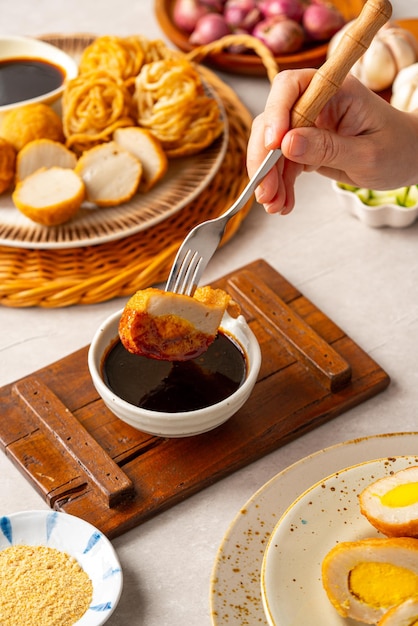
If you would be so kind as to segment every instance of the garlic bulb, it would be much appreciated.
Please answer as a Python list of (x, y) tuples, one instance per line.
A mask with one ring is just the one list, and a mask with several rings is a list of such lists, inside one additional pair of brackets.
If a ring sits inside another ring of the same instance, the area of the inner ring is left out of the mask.
[[(381, 91), (390, 87), (400, 70), (413, 64), (418, 61), (418, 43), (412, 33), (403, 28), (397, 26), (393, 22), (389, 22), (379, 30), (369, 47), (359, 60), (355, 63), (351, 71), (361, 82), (374, 91)], [(352, 22), (348, 22), (331, 40), (328, 49), (328, 57), (334, 51), (342, 36)]]
[(418, 62), (417, 62), (401, 70), (398, 74), (392, 86), (392, 96), (390, 101), (393, 106), (398, 109), (409, 112), (418, 109)]

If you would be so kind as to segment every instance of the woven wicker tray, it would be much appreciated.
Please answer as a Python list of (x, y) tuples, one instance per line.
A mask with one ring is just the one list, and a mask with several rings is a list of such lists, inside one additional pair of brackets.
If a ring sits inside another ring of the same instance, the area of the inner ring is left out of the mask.
[[(245, 163), (246, 150), (252, 119), (250, 114), (233, 91), (210, 70), (201, 65), (200, 70), (204, 78), (222, 99), (229, 122), (229, 143), (223, 163), (207, 188), (195, 199), (175, 215), (156, 225), (131, 236), (99, 245), (64, 249), (28, 249), (0, 246), (0, 303), (5, 306), (16, 307), (61, 307), (78, 304), (92, 304), (131, 294), (137, 290), (165, 280), (180, 243), (191, 228), (200, 222), (220, 215), (235, 201), (247, 182)], [(253, 203), (249, 202), (243, 211), (230, 220), (222, 244), (235, 234)], [(270, 69), (270, 77), (275, 73), (267, 54), (265, 61)], [(59, 44), (59, 36), (55, 38)]]

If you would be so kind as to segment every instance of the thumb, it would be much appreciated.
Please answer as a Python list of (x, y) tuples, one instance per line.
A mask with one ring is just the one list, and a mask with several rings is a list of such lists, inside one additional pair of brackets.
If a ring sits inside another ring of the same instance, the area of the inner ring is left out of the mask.
[(331, 167), (336, 169), (340, 169), (344, 166), (347, 151), (345, 147), (344, 139), (329, 131), (312, 127), (313, 128), (300, 128), (290, 130), (284, 137), (282, 141), (281, 148), (284, 155), (289, 159), (295, 162), (310, 166), (316, 169), (320, 167)]

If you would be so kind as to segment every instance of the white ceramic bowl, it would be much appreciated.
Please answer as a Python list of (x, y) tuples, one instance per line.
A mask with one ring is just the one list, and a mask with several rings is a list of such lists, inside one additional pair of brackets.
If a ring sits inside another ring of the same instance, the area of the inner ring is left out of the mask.
[(334, 181), (332, 181), (332, 186), (334, 190), (339, 197), (342, 208), (352, 215), (356, 217), (368, 226), (377, 228), (387, 226), (397, 228), (404, 228), (409, 226), (418, 218), (418, 203), (412, 207), (408, 208), (393, 204), (384, 204), (377, 206), (369, 206), (363, 203), (355, 193), (342, 188)]
[(111, 543), (102, 533), (89, 523), (75, 516), (61, 512), (45, 510), (21, 512), (0, 516), (0, 551), (14, 545), (46, 546), (66, 553), (75, 558), (90, 578), (93, 585), (93, 596), (90, 606), (82, 617), (77, 622), (77, 626), (99, 626), (105, 623), (114, 611), (120, 598), (123, 584), (123, 576), (119, 560)]
[(0, 106), (0, 118), (7, 112), (25, 105), (42, 102), (47, 104), (51, 104), (57, 100), (62, 94), (66, 80), (70, 80), (78, 75), (78, 67), (76, 61), (66, 53), (55, 46), (37, 39), (15, 36), (4, 36), (0, 38), (0, 62), (18, 58), (42, 60), (50, 63), (62, 69), (64, 77), (62, 85), (47, 93), (22, 101)]
[(118, 336), (118, 327), (122, 309), (105, 320), (95, 334), (91, 343), (88, 355), (88, 364), (91, 376), (96, 389), (106, 405), (115, 415), (137, 429), (153, 435), (167, 437), (181, 437), (199, 434), (210, 430), (220, 425), (238, 411), (248, 398), (256, 382), (261, 363), (261, 351), (257, 340), (243, 316), (234, 319), (225, 313), (221, 325), (221, 329), (234, 338), (242, 348), (246, 356), (247, 364), (247, 372), (245, 380), (235, 392), (225, 399), (215, 404), (196, 410), (175, 413), (169, 412), (160, 412), (141, 408), (127, 402), (119, 397), (105, 384), (102, 374), (102, 364), (109, 347), (113, 345)]

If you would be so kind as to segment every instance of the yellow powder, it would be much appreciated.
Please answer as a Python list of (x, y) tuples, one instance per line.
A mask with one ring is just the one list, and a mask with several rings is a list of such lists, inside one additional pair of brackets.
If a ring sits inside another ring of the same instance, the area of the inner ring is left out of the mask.
[(363, 562), (354, 567), (350, 572), (349, 577), (349, 587), (352, 594), (359, 600), (375, 608), (396, 606), (408, 598), (418, 597), (418, 575), (406, 568), (394, 565), (390, 563), (370, 562)]
[(93, 588), (91, 580), (74, 558), (59, 550), (43, 546), (15, 545), (0, 551), (0, 626), (7, 626), (71, 626), (79, 620), (89, 607), (92, 598)]
[(418, 502), (418, 482), (412, 482), (401, 484), (391, 489), (381, 496), (380, 499), (383, 505), (389, 507), (400, 507), (409, 506)]

